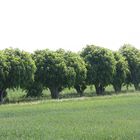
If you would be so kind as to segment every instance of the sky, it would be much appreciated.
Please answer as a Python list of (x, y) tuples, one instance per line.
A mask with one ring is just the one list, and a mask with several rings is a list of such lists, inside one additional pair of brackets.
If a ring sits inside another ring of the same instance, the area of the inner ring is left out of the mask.
[(115, 50), (119, 49), (124, 43), (129, 43), (140, 49), (140, 1), (138, 0), (0, 0), (0, 50), (8, 47), (19, 48), (26, 51), (32, 52), (38, 49), (47, 49), (55, 50), (61, 48), (68, 50), (75, 51), (79, 51), (87, 45), (96, 45)]

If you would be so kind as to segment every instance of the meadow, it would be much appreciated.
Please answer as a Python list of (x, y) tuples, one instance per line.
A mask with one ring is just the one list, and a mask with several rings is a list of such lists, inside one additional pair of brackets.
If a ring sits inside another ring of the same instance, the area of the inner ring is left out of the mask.
[(116, 95), (111, 95), (96, 97), (87, 97), (66, 99), (50, 100), (44, 100), (29, 102), (24, 102), (13, 104), (0, 105), (0, 140), (139, 140), (140, 138), (140, 93), (128, 93)]

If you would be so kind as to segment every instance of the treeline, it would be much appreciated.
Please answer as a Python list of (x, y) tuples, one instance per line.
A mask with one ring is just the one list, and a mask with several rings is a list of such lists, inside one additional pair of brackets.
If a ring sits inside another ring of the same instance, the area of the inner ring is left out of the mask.
[(55, 99), (59, 98), (59, 94), (64, 88), (68, 87), (68, 88), (72, 87), (76, 89), (77, 93), (82, 97), (87, 85), (94, 85), (96, 90), (97, 95), (103, 95), (105, 91), (106, 86), (112, 85), (116, 93), (120, 92), (123, 85), (129, 86), (129, 85), (133, 84), (136, 90), (140, 90), (140, 51), (133, 46), (129, 44), (124, 44), (118, 51), (114, 52), (108, 49), (102, 47), (91, 45), (86, 46), (80, 53), (75, 53), (70, 51), (66, 51), (62, 49), (55, 51), (51, 51), (47, 49), (43, 50), (38, 50), (31, 54), (27, 52), (16, 49), (10, 48), (0, 51), (0, 102), (3, 102), (7, 94), (6, 89), (16, 88), (19, 87), (27, 91), (27, 96), (42, 96), (42, 93), (45, 88), (49, 89), (51, 93), (51, 98)]

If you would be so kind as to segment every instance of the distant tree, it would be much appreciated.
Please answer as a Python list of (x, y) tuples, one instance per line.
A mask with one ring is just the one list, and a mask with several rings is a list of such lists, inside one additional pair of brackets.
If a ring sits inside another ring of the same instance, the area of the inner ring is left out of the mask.
[(1, 55), (1, 68), (2, 66), (1, 72), (1, 76), (3, 76), (1, 82), (3, 86), (1, 86), (1, 101), (3, 100), (3, 95), (2, 93), (6, 93), (6, 89), (9, 88), (15, 88), (19, 87), (23, 89), (26, 89), (30, 83), (34, 80), (34, 75), (36, 68), (34, 61), (32, 59), (30, 54), (26, 52), (22, 51), (18, 49), (15, 49), (9, 48), (2, 51), (0, 57)]
[(7, 58), (3, 51), (0, 51), (0, 103), (3, 103), (3, 97), (5, 96), (6, 92), (5, 92), (7, 87), (6, 84), (9, 73), (9, 66), (10, 68), (8, 61), (7, 63)]
[(36, 81), (39, 81), (43, 86), (44, 87), (49, 88), (51, 93), (51, 97), (54, 99), (55, 99), (59, 98), (59, 94), (60, 92), (63, 88), (71, 86), (75, 80), (75, 76), (76, 76), (73, 68), (71, 67), (67, 67), (66, 63), (62, 54), (57, 52), (46, 50), (38, 50), (37, 52), (36, 50), (33, 56), (35, 62), (37, 67), (36, 76), (35, 76)]
[(43, 57), (43, 55), (39, 55), (39, 52), (42, 52), (40, 51), (35, 51), (38, 52), (38, 57), (35, 57), (37, 56), (33, 53), (31, 54), (32, 58), (34, 61), (36, 66), (36, 70), (34, 76), (34, 82), (33, 80), (31, 84), (30, 82), (30, 84), (27, 88), (26, 90), (27, 94), (26, 96), (29, 97), (38, 97), (43, 96), (43, 93), (44, 87), (41, 81), (41, 79), (45, 78), (41, 75), (40, 76), (41, 68), (40, 70), (41, 66), (40, 68), (41, 61), (44, 61), (41, 59), (45, 59)]
[(140, 51), (133, 46), (129, 44), (124, 44), (119, 50), (119, 51), (126, 59), (128, 63), (130, 73), (127, 78), (127, 84), (131, 84), (130, 83), (134, 84), (134, 86), (136, 90), (140, 90)]
[(80, 96), (83, 96), (83, 93), (86, 88), (86, 83), (87, 71), (85, 62), (84, 62), (83, 58), (81, 58), (79, 54), (68, 51), (68, 52), (65, 53), (64, 60), (65, 60), (68, 67), (70, 67), (74, 68), (74, 70), (76, 74), (74, 86), (74, 87), (76, 90), (78, 94), (79, 92)]
[(127, 62), (125, 58), (118, 52), (114, 52), (114, 57), (116, 61), (116, 68), (115, 72), (113, 76), (112, 84), (114, 89), (116, 93), (121, 91), (121, 90), (123, 83), (125, 83), (127, 76), (129, 73), (128, 63)]
[(115, 70), (115, 60), (112, 51), (109, 50), (104, 48), (92, 45), (90, 45), (83, 49), (81, 55), (85, 60), (85, 61), (87, 64), (87, 79), (89, 84), (94, 84), (95, 86), (96, 91), (97, 95), (99, 95), (103, 94), (106, 86), (110, 84), (111, 84)]

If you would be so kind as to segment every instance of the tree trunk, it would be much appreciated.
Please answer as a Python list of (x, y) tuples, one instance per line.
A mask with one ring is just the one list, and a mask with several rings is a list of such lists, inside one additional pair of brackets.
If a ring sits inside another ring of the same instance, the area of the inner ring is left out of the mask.
[(58, 99), (59, 97), (59, 88), (57, 87), (53, 87), (55, 88), (49, 88), (50, 90), (52, 99)]
[(80, 96), (81, 98), (83, 95), (83, 91), (79, 88), (81, 87), (75, 87), (75, 88), (77, 92)]
[(113, 85), (113, 87), (116, 93), (122, 92), (121, 91), (122, 86), (120, 85)]
[(128, 84), (126, 86), (128, 92), (129, 88), (129, 85)]
[(138, 91), (140, 90), (139, 84), (138, 83), (134, 83), (135, 90)]
[(97, 85), (95, 85), (96, 94), (99, 95), (99, 86)]
[(86, 89), (86, 85), (85, 84), (81, 84), (79, 85), (75, 85), (75, 88), (77, 92), (80, 96), (81, 97), (82, 97), (85, 89)]
[(3, 94), (4, 91), (2, 90), (0, 90), (0, 104), (3, 104), (4, 101)]
[(96, 93), (98, 95), (104, 95), (105, 89), (101, 84), (99, 85), (95, 85)]

